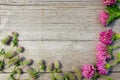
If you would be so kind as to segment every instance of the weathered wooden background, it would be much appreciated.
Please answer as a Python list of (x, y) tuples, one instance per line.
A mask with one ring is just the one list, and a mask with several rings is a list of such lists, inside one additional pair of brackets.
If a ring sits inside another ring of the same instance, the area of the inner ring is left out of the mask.
[[(102, 3), (102, 0), (0, 0), (0, 39), (2, 39), (5, 35), (9, 34), (13, 31), (16, 31), (20, 33), (20, 42), (26, 49), (25, 53), (21, 54), (22, 55), (28, 58), (32, 58), (33, 60), (37, 61), (41, 59), (45, 59), (48, 63), (51, 62), (55, 62), (53, 61), (59, 60), (62, 62), (63, 66), (63, 70), (66, 71), (70, 70), (75, 66), (81, 66), (82, 64), (89, 63), (94, 63), (95, 61), (95, 56), (96, 52), (95, 47), (96, 43), (98, 43), (98, 37), (99, 33), (107, 28), (105, 28), (99, 23), (98, 19), (98, 15), (100, 10), (104, 9), (104, 7)], [(114, 80), (120, 80), (120, 64), (113, 69), (111, 76)], [(115, 31), (120, 32), (120, 20), (117, 20), (116, 22), (111, 25), (111, 27), (107, 27), (109, 28), (113, 28)], [(0, 74), (0, 80), (6, 80), (9, 74), (9, 70), (4, 74)], [(48, 74), (41, 75), (40, 80), (49, 80), (49, 73), (46, 73)], [(27, 76), (28, 75), (24, 74), (21, 80), (26, 80)]]

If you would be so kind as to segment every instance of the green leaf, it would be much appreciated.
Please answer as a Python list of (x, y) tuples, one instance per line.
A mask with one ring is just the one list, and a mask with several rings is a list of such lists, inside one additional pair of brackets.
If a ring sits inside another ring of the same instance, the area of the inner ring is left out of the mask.
[(10, 74), (10, 78), (9, 76), (10, 80), (17, 80), (15, 79), (16, 71), (14, 70), (13, 69), (11, 73)]
[(114, 6), (108, 6), (104, 9), (111, 15), (112, 15), (116, 13), (120, 12), (120, 10), (118, 6), (116, 5), (112, 5)]
[(16, 77), (17, 79), (15, 80), (19, 80), (19, 79), (23, 72), (21, 68), (17, 68), (16, 71), (16, 75), (17, 73)]
[(119, 33), (115, 33), (113, 37), (114, 37), (114, 40), (116, 40), (120, 39), (120, 34)]
[(116, 5), (112, 5), (114, 6), (107, 6), (105, 9), (105, 10), (109, 15), (109, 17), (107, 21), (109, 23), (116, 19), (118, 19), (120, 16), (120, 10), (118, 6)]
[(18, 37), (13, 37), (12, 43), (11, 43), (13, 47), (18, 46), (18, 41), (19, 43)]
[(22, 60), (18, 60), (15, 64), (16, 67), (21, 66), (23, 65), (23, 61)]
[(120, 0), (117, 0), (118, 3), (120, 3)]
[(12, 32), (13, 37), (12, 44), (13, 47), (18, 46), (18, 42), (19, 40), (18, 39), (19, 33), (15, 32)]
[(0, 71), (3, 71), (5, 68), (5, 64), (4, 60), (1, 60), (0, 63)]
[(5, 50), (2, 48), (0, 51), (0, 55), (1, 55), (5, 54)]

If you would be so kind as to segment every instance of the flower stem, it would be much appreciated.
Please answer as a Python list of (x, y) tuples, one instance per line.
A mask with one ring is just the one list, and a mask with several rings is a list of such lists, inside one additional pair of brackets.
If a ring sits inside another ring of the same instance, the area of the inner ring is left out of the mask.
[(116, 60), (110, 65), (113, 66), (114, 66), (118, 64), (119, 61), (120, 63), (120, 60)]
[(108, 77), (110, 76), (100, 75), (101, 77), (107, 79), (112, 80), (112, 78)]
[(94, 78), (93, 76), (93, 80), (97, 80), (97, 78), (99, 75), (96, 71)]
[(115, 45), (117, 46), (112, 46), (112, 49), (116, 49), (120, 48), (120, 45)]

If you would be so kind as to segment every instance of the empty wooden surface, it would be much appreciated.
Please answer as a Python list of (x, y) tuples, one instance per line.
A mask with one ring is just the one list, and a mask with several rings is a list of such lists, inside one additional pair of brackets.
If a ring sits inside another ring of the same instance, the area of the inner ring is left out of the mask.
[[(0, 0), (0, 40), (6, 35), (11, 33), (12, 31), (16, 31), (20, 33), (20, 42), (26, 49), (26, 51), (22, 54), (21, 55), (34, 60), (36, 62), (41, 59), (45, 59), (48, 63), (51, 62), (55, 62), (53, 61), (59, 60), (62, 62), (64, 71), (69, 71), (74, 67), (81, 67), (82, 64), (89, 63), (95, 63), (95, 56), (96, 52), (95, 47), (98, 42), (98, 36), (100, 32), (106, 29), (111, 28), (117, 32), (120, 32), (120, 20), (118, 20), (109, 27), (105, 28), (99, 23), (98, 19), (98, 15), (100, 10), (104, 9), (104, 7), (102, 3), (102, 0)], [(119, 65), (114, 68), (112, 73), (111, 76), (114, 80), (119, 80), (120, 78), (120, 65)], [(9, 74), (10, 70), (6, 70), (6, 74), (0, 74), (0, 78), (4, 79), (3, 80), (7, 79), (7, 77)], [(41, 75), (40, 80), (49, 80), (49, 73), (45, 73), (47, 74)], [(21, 80), (25, 80), (27, 75), (25, 74), (24, 73)], [(119, 51), (118, 49), (115, 53)]]

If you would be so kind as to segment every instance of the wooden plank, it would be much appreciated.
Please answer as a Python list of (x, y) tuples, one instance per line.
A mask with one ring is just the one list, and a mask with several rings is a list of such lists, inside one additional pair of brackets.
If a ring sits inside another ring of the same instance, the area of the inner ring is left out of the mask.
[[(55, 10), (48, 9), (41, 9), (41, 6), (38, 7), (34, 6), (23, 7), (19, 6), (2, 6), (1, 15), (1, 20), (0, 35), (2, 39), (3, 35), (10, 33), (12, 31), (19, 31), (17, 32), (21, 33), (21, 39), (24, 40), (96, 40), (99, 33), (100, 32), (104, 29), (99, 23), (98, 18), (97, 20), (97, 15), (99, 11), (99, 10), (92, 11), (95, 9), (93, 8), (90, 10), (84, 10), (83, 8), (73, 9), (75, 8), (65, 9), (60, 9), (56, 8)], [(90, 17), (87, 19), (85, 18)], [(119, 29), (118, 27), (117, 30)], [(32, 34), (31, 36), (31, 32)], [(34, 39), (33, 37), (34, 35)], [(69, 14), (70, 13), (72, 14)]]
[[(64, 40), (77, 40), (75, 41), (84, 40), (94, 40), (98, 39), (98, 34), (106, 28), (101, 27), (101, 25), (98, 20), (98, 14), (101, 9), (101, 8), (96, 7), (87, 5), (89, 7), (70, 8), (72, 7), (64, 7), (64, 3), (61, 4), (61, 8), (60, 9), (57, 5), (58, 3), (54, 3), (57, 4), (53, 6), (1, 6), (2, 10), (0, 12), (1, 12), (0, 16), (1, 18), (0, 33), (1, 38), (6, 34), (7, 34), (13, 31), (19, 31), (17, 32), (21, 33), (21, 40)], [(120, 23), (114, 23), (117, 25), (114, 28), (115, 31), (119, 31), (120, 29), (119, 27)], [(71, 2), (69, 5), (73, 5)], [(78, 5), (76, 2), (75, 5), (76, 3), (78, 7)], [(119, 22), (118, 20), (117, 22)], [(31, 34), (32, 32), (32, 36)], [(34, 35), (34, 39), (33, 37)]]
[[(91, 0), (39, 0), (0, 0), (0, 40), (6, 35), (13, 31), (16, 31), (20, 33), (20, 40), (22, 40), (20, 43), (26, 48), (26, 52), (20, 55), (28, 58), (32, 58), (35, 62), (41, 59), (45, 59), (48, 63), (51, 62), (55, 62), (53, 61), (60, 60), (63, 64), (63, 69), (64, 71), (68, 71), (72, 69), (72, 68), (71, 64), (75, 66), (79, 66), (79, 68), (82, 64), (89, 63), (94, 63), (95, 61), (95, 56), (96, 52), (95, 47), (96, 43), (98, 43), (98, 37), (99, 33), (107, 28), (100, 27), (102, 26), (101, 25), (98, 20), (98, 14), (100, 10), (104, 8), (101, 1)], [(119, 20), (115, 22), (115, 27), (112, 29), (119, 32), (120, 31), (119, 24), (120, 26)], [(40, 80), (49, 80), (49, 74), (46, 74), (41, 76)], [(114, 80), (119, 80), (119, 73), (115, 73), (111, 75), (113, 76)], [(113, 71), (118, 72), (120, 71), (120, 64), (113, 69)], [(5, 79), (7, 74), (2, 74), (1, 73), (0, 78)], [(23, 80), (27, 77), (26, 73), (22, 79)], [(37, 67), (39, 66), (35, 64), (33, 67)], [(6, 71), (7, 72), (11, 71), (10, 70), (10, 69)], [(114, 24), (110, 25), (114, 27)], [(119, 50), (115, 52), (115, 53), (119, 52)]]
[[(39, 78), (39, 80), (50, 80), (50, 74), (48, 73), (46, 74), (42, 74)], [(120, 73), (113, 73), (109, 76), (114, 80), (119, 80), (119, 77), (118, 77), (120, 74)], [(0, 74), (0, 78), (6, 80), (9, 78), (9, 74)], [(20, 78), (20, 80), (24, 80), (28, 79), (28, 75), (27, 74), (23, 74)], [(97, 80), (106, 80), (101, 78), (100, 78)], [(84, 80), (86, 80), (85, 78)]]
[(91, 0), (87, 1), (89, 0), (82, 0), (84, 1), (80, 0), (1, 0), (0, 4), (1, 3), (2, 4), (17, 5), (23, 5), (21, 6), (28, 5), (36, 5), (34, 6), (41, 5), (43, 3), (68, 3), (66, 4), (71, 3), (78, 3), (84, 5), (81, 3), (84, 3), (86, 5), (94, 4), (95, 6), (95, 4), (100, 5), (102, 5), (102, 2), (101, 1)]
[[(96, 49), (95, 45), (96, 47), (97, 42), (91, 41), (87, 42), (89, 41), (84, 42), (86, 41), (81, 42), (67, 41), (22, 41), (19, 43), (24, 46), (26, 50), (25, 53), (21, 53), (20, 55), (29, 59), (33, 59), (35, 62), (33, 66), (34, 67), (40, 67), (36, 64), (39, 60), (43, 59), (46, 60), (47, 63), (53, 63), (53, 62), (58, 60), (62, 63), (63, 67), (63, 71), (71, 71), (72, 69), (72, 68), (76, 67), (80, 67), (84, 64), (92, 64), (96, 62), (96, 60), (95, 56), (97, 52)], [(120, 65), (118, 65), (112, 70), (115, 71), (120, 71)], [(12, 70), (7, 69), (6, 71), (8, 72)], [(117, 52), (113, 53), (116, 55)], [(7, 47), (6, 47), (7, 49), (9, 48)], [(72, 64), (73, 66), (70, 65)]]

